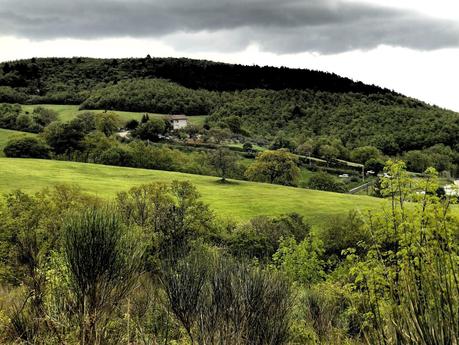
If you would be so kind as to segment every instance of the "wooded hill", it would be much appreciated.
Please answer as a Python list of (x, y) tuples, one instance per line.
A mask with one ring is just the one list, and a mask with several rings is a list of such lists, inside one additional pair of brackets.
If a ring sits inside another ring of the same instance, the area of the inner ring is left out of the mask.
[(435, 107), (382, 88), (357, 82), (328, 73), (297, 69), (235, 65), (198, 60), (147, 57), (142, 59), (120, 59), (56, 58), (24, 60), (0, 64), (0, 102), (68, 104), (80, 104), (83, 109), (104, 109), (161, 113), (184, 113), (190, 115), (211, 115), (207, 123), (212, 127), (228, 127), (232, 130), (259, 141), (265, 140), (269, 143), (277, 137), (282, 136), (284, 146), (289, 140), (295, 148), (309, 138), (327, 137), (339, 140), (339, 145), (349, 149), (370, 144), (391, 155), (411, 150), (425, 149), (437, 144), (447, 145), (455, 149), (459, 139), (459, 118), (457, 113)]

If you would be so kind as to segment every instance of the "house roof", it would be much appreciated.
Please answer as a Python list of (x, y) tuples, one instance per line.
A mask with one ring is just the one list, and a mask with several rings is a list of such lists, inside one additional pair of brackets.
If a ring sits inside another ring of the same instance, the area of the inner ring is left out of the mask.
[(185, 115), (169, 115), (168, 118), (170, 120), (187, 120), (187, 116)]

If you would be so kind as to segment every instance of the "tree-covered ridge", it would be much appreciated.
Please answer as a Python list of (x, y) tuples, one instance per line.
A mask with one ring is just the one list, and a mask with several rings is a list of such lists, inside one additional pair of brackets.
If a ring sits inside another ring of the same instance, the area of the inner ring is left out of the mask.
[(383, 94), (336, 93), (308, 90), (268, 90), (256, 89), (231, 92), (219, 92), (203, 90), (193, 90), (161, 79), (124, 80), (117, 84), (98, 89), (81, 105), (86, 109), (104, 109), (134, 111), (147, 111), (157, 113), (183, 113), (191, 115), (210, 114), (209, 126), (227, 126), (234, 131), (239, 131), (227, 123), (237, 117), (243, 132), (251, 137), (270, 140), (282, 132), (283, 136), (299, 144), (306, 138), (325, 136), (337, 138), (348, 148), (371, 145), (390, 155), (415, 149), (424, 149), (440, 143), (452, 146), (459, 141), (459, 118), (456, 113), (427, 105), (417, 100), (397, 95)]
[(389, 90), (344, 78), (335, 74), (305, 69), (298, 69), (236, 65), (199, 60), (168, 58), (147, 58), (132, 59), (52, 58), (44, 58), (14, 61), (0, 64), (0, 86), (7, 86), (24, 93), (28, 96), (48, 96), (60, 92), (67, 92), (80, 93), (83, 98), (86, 91), (94, 88), (101, 84), (116, 83), (121, 80), (136, 78), (158, 78), (167, 79), (193, 89), (203, 89), (219, 91), (231, 91), (257, 88), (278, 90), (285, 89), (308, 89), (342, 93), (353, 92), (367, 94), (378, 93), (385, 94), (394, 93)]
[(285, 136), (301, 141), (307, 138), (322, 136), (339, 138), (346, 147), (351, 148), (367, 145), (372, 145), (391, 155), (413, 149), (422, 149), (440, 143), (453, 146), (458, 142), (459, 118), (457, 113), (429, 106), (416, 100), (396, 95), (366, 95), (350, 93), (342, 94), (305, 90), (284, 90), (280, 91), (262, 90), (248, 90), (239, 92), (216, 108), (211, 117), (211, 121), (218, 122), (235, 115), (241, 117), (244, 127), (255, 135), (265, 136), (283, 132)]
[(217, 93), (203, 90), (193, 90), (165, 80), (159, 79), (136, 79), (121, 81), (117, 84), (98, 89), (92, 92), (90, 97), (83, 102), (81, 108), (86, 109), (128, 109), (131, 111), (146, 111), (164, 114), (175, 114), (184, 113), (190, 115), (210, 114), (219, 96)]

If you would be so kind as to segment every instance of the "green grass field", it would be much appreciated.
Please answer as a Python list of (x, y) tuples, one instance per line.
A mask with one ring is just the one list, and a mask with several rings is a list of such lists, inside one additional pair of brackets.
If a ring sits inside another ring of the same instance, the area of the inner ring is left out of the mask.
[[(225, 146), (232, 148), (231, 147), (242, 149), (243, 148), (243, 144), (241, 143), (232, 143)], [(260, 152), (267, 150), (266, 148), (256, 145), (252, 145), (252, 149), (255, 151)]]
[(31, 136), (35, 135), (36, 134), (22, 132), (18, 131), (3, 129), (0, 128), (0, 157), (4, 157), (3, 149), (8, 141), (12, 138), (18, 136), (24, 135)]
[(234, 181), (223, 185), (218, 182), (216, 177), (203, 176), (170, 172), (117, 167), (69, 162), (27, 159), (0, 158), (0, 192), (4, 193), (16, 189), (21, 189), (28, 192), (33, 192), (52, 185), (62, 183), (79, 185), (83, 191), (103, 197), (113, 197), (117, 192), (126, 190), (133, 186), (156, 181), (169, 182), (173, 180), (188, 180), (197, 186), (203, 198), (219, 216), (239, 220), (245, 220), (258, 215), (278, 215), (293, 212), (300, 213), (313, 224), (319, 224), (326, 220), (327, 215), (342, 214), (352, 209), (363, 210), (379, 208), (386, 202), (379, 199), (363, 196), (355, 196), (265, 184), (240, 181)]
[[(61, 121), (67, 122), (74, 118), (77, 114), (85, 111), (79, 110), (79, 105), (59, 105), (44, 104), (40, 105), (22, 105), (23, 110), (31, 113), (35, 107), (40, 106), (51, 109), (57, 112)], [(140, 120), (144, 112), (135, 112), (113, 111), (114, 113), (118, 114), (123, 121), (127, 121), (133, 119)], [(193, 124), (197, 126), (203, 126), (206, 116), (189, 116), (189, 121)], [(152, 116), (162, 117), (166, 115), (160, 114), (152, 114), (148, 113)], [(104, 110), (89, 110), (92, 112), (100, 112)]]

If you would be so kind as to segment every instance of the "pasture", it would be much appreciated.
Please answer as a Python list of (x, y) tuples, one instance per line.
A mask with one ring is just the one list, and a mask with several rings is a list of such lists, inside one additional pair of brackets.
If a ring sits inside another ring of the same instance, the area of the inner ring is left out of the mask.
[(326, 216), (344, 214), (353, 209), (363, 211), (374, 209), (379, 209), (386, 203), (380, 199), (364, 196), (341, 194), (259, 183), (232, 180), (227, 184), (220, 184), (217, 177), (196, 175), (173, 172), (128, 168), (81, 163), (46, 160), (24, 159), (0, 158), (0, 193), (5, 193), (16, 189), (20, 189), (26, 192), (35, 192), (43, 188), (52, 186), (56, 184), (76, 184), (84, 191), (105, 198), (110, 198), (115, 196), (117, 192), (126, 190), (133, 186), (153, 182), (169, 182), (173, 180), (187, 180), (196, 185), (204, 201), (209, 204), (218, 216), (238, 220), (246, 220), (259, 215), (277, 215), (295, 212), (301, 214), (313, 224), (319, 224), (326, 220)]

